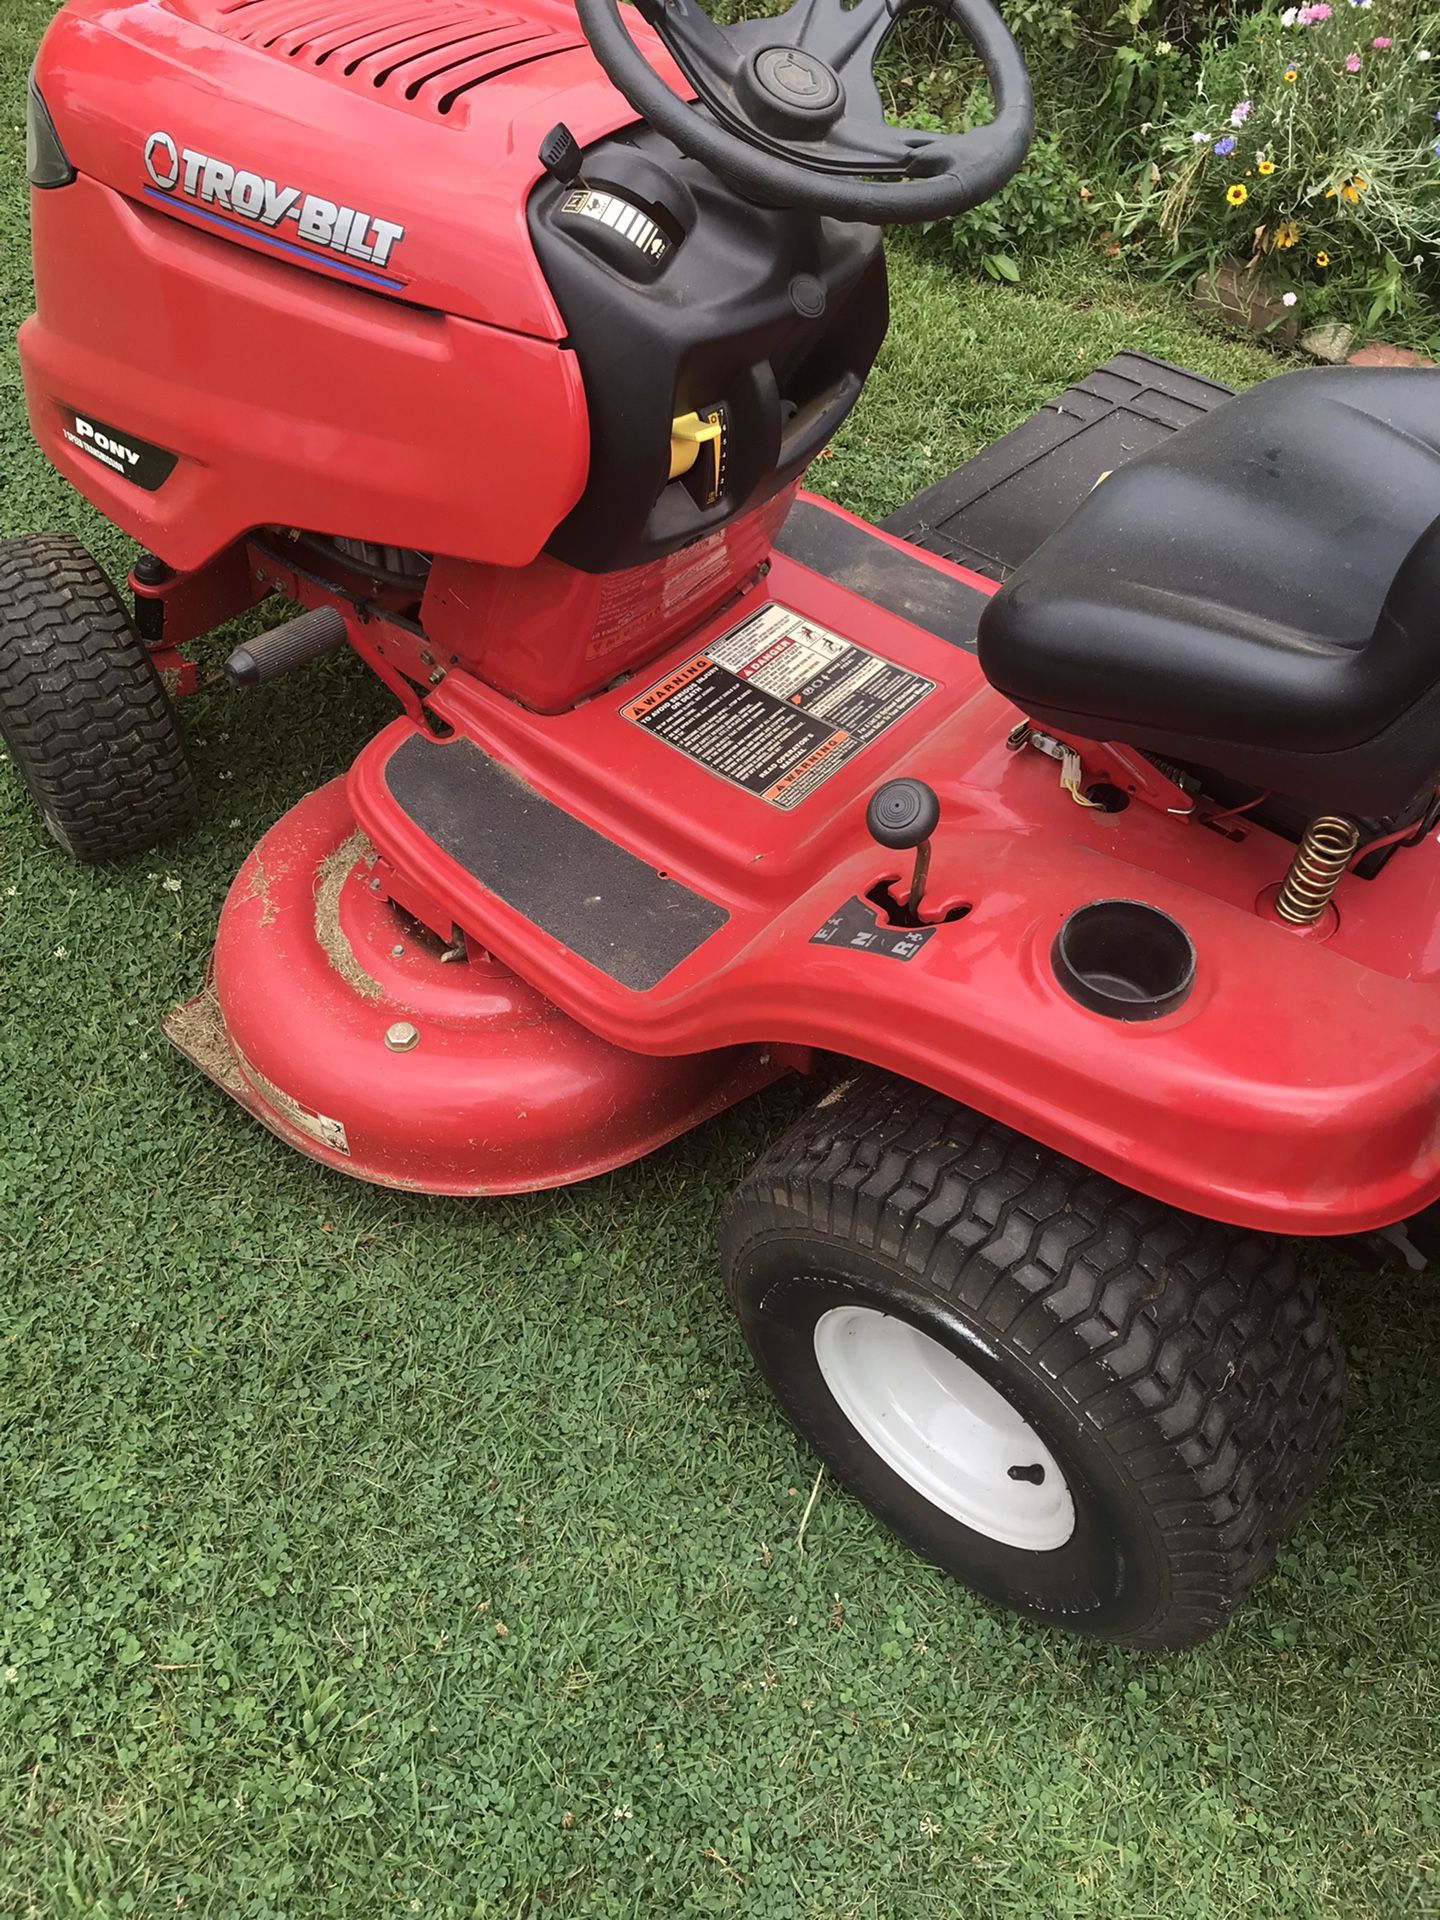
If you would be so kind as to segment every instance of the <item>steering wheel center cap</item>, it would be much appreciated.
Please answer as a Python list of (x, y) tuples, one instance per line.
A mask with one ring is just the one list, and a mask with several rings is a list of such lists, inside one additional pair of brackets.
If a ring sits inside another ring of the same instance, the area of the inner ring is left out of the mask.
[(827, 114), (842, 99), (839, 79), (825, 62), (800, 48), (777, 47), (764, 50), (756, 56), (754, 63), (755, 76), (767, 95), (775, 102), (790, 110), (804, 113)]

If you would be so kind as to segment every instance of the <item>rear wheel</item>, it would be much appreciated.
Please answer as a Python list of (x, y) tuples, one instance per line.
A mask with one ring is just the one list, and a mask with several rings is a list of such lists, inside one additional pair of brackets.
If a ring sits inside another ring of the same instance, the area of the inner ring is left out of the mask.
[(147, 851), (194, 825), (198, 810), (195, 783), (173, 707), (124, 605), (105, 574), (78, 541), (51, 533), (0, 544), (0, 734), (53, 838), (75, 859), (87, 862), (111, 861)]
[(1201, 1642), (1227, 1620), (1266, 1571), (1322, 1476), (1340, 1431), (1344, 1363), (1323, 1305), (1285, 1242), (1220, 1226), (1142, 1198), (935, 1094), (869, 1072), (809, 1113), (762, 1161), (736, 1192), (722, 1232), (728, 1289), (751, 1352), (793, 1423), (839, 1480), (910, 1546), (985, 1596), (1039, 1621), (1129, 1645), (1172, 1649)]

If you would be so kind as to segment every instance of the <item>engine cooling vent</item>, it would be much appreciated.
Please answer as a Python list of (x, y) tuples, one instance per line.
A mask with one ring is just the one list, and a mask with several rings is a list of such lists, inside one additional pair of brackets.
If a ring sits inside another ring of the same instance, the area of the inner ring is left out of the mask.
[(473, 91), (506, 73), (584, 45), (583, 36), (471, 0), (335, 0), (327, 7), (310, 0), (164, 0), (169, 9), (232, 40), (411, 113), (463, 125)]

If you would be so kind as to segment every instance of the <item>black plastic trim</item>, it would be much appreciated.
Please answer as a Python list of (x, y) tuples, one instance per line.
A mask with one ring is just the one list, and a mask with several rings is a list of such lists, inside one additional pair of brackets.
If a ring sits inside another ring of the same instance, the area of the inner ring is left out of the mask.
[(65, 152), (47, 107), (39, 90), (32, 65), (27, 84), (27, 177), (31, 187), (45, 192), (73, 184), (78, 176)]
[(388, 760), (384, 779), (393, 798), (424, 832), (479, 883), (546, 934), (619, 983), (640, 993), (651, 989), (729, 920), (726, 910), (664, 874), (599, 833), (527, 785), (513, 771), (463, 738), (439, 745), (417, 735), (404, 742)]
[(1003, 583), (1077, 507), (1100, 478), (1234, 396), (1227, 386), (1143, 354), (1127, 351), (1116, 355), (942, 480), (913, 497), (879, 524), (887, 531)]
[(915, 554), (909, 554), (873, 531), (814, 501), (800, 500), (787, 517), (774, 543), (780, 552), (954, 646), (975, 652), (979, 619), (989, 596)]
[[(589, 472), (581, 498), (547, 543), (547, 551), (571, 567), (598, 574), (629, 568), (674, 552), (759, 506), (794, 481), (829, 442), (858, 399), (888, 325), (888, 294), (880, 237), (876, 230), (749, 203), (646, 127), (598, 142), (584, 153), (584, 184), (629, 206), (669, 242), (658, 256), (636, 249), (609, 227), (566, 210), (573, 189), (546, 175), (527, 205), (530, 234), (584, 380), (590, 439)], [(670, 480), (671, 420), (691, 411), (724, 416), (723, 478), (717, 495), (697, 485), (702, 470)]]

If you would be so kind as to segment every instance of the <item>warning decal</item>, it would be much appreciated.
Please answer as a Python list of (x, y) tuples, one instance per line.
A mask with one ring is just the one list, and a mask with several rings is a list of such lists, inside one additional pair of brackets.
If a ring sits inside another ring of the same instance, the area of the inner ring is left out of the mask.
[(927, 695), (936, 684), (854, 644), (779, 604), (769, 603), (621, 709), (622, 714), (710, 770), (781, 809), (792, 808)]
[(349, 1157), (350, 1150), (346, 1128), (342, 1122), (304, 1106), (256, 1070), (243, 1055), (238, 1055), (244, 1074), (285, 1121), (332, 1151)]

